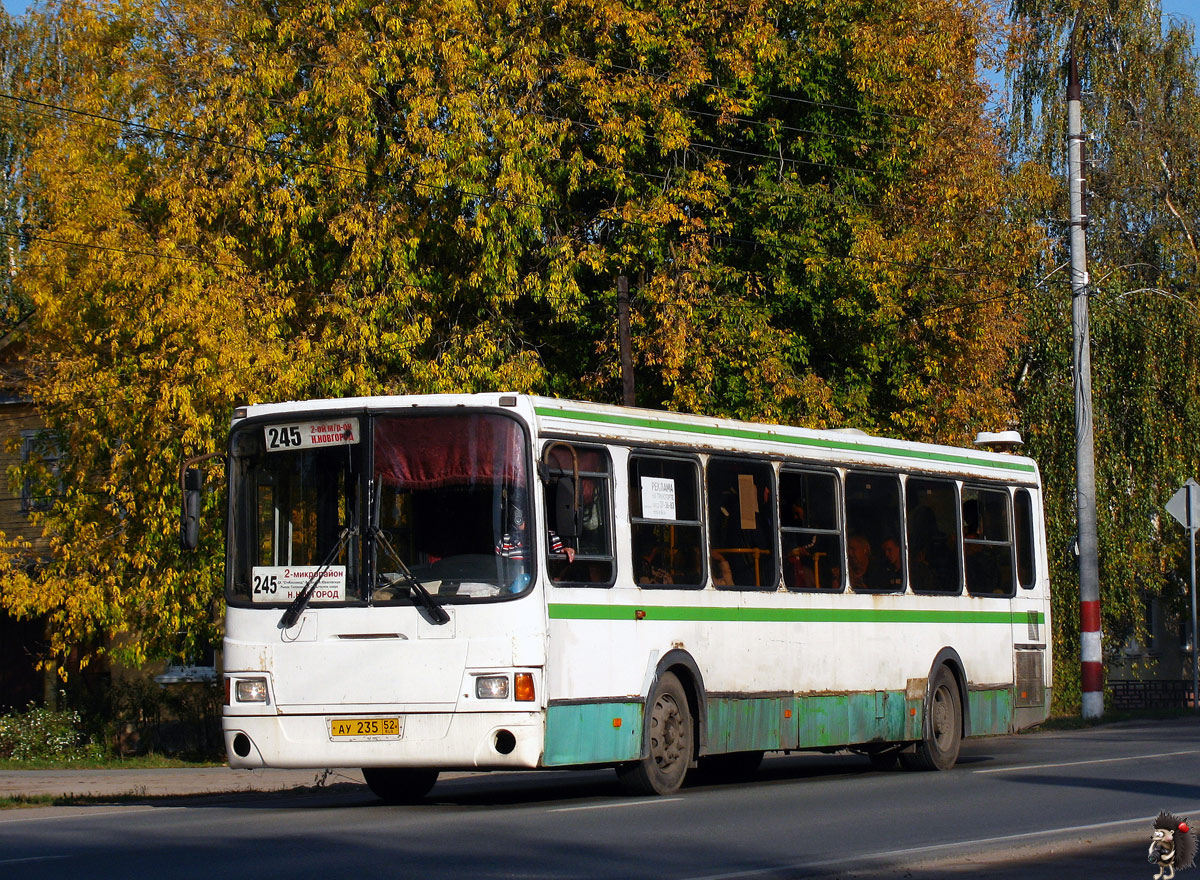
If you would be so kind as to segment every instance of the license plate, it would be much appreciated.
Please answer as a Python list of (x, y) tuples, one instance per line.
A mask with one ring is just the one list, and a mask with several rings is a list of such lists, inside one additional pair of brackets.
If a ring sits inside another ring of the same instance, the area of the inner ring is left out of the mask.
[(399, 740), (403, 734), (403, 719), (395, 716), (389, 717), (335, 718), (329, 719), (329, 734), (331, 741), (368, 740)]

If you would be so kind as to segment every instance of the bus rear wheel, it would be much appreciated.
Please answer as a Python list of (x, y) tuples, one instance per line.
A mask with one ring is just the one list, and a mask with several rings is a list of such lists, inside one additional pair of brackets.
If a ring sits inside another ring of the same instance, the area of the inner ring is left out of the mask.
[(923, 770), (948, 770), (956, 763), (961, 744), (962, 726), (962, 711), (961, 696), (955, 676), (945, 665), (939, 667), (930, 680), (926, 696), (924, 731), (923, 736), (912, 753), (901, 754), (901, 758), (907, 768)]
[(694, 739), (692, 718), (686, 694), (679, 680), (673, 673), (667, 672), (660, 677), (647, 704), (644, 718), (648, 744), (648, 754), (640, 760), (617, 768), (618, 779), (630, 793), (648, 795), (665, 795), (677, 791), (682, 784), (694, 755)]
[(439, 773), (437, 769), (415, 768), (363, 768), (362, 772), (367, 785), (374, 794), (387, 803), (392, 804), (414, 803), (422, 799), (432, 788), (437, 780)]

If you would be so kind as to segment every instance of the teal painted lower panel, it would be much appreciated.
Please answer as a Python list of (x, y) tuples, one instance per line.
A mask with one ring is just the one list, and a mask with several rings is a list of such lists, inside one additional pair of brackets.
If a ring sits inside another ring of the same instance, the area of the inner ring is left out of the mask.
[(794, 714), (797, 719), (797, 744), (799, 748), (822, 747), (878, 741), (900, 741), (910, 738), (909, 708), (915, 704), (919, 713), (920, 701), (907, 701), (903, 691), (873, 691), (858, 693), (796, 696)]
[(785, 711), (791, 707), (791, 697), (751, 699), (725, 698), (710, 698), (708, 704), (706, 734), (707, 750), (709, 754), (745, 751), (774, 750), (790, 747), (785, 739)]
[[(900, 742), (920, 739), (924, 706), (921, 699), (907, 699), (904, 691), (873, 691), (856, 693), (757, 698), (715, 697), (708, 699), (706, 729), (707, 754), (745, 751), (820, 748), (875, 742)], [(609, 763), (635, 760), (641, 756), (643, 706), (639, 701), (551, 706), (547, 711), (543, 765), (560, 766)], [(1011, 688), (994, 688), (969, 692), (970, 734), (977, 735), (1004, 733), (1013, 729), (1013, 698)]]
[(642, 741), (642, 704), (638, 702), (552, 705), (547, 709), (543, 765), (548, 766), (561, 766), (629, 761), (640, 757)]
[(968, 695), (970, 715), (970, 735), (1001, 734), (1011, 732), (1013, 728), (1014, 709), (1012, 689), (1007, 687), (973, 691)]

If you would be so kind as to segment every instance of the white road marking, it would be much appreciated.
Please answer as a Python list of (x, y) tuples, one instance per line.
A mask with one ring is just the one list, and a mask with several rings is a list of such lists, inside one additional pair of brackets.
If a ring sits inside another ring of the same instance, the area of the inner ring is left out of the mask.
[[(1152, 824), (1157, 815), (1085, 825), (1076, 825), (1027, 833), (971, 840), (962, 840), (950, 843), (872, 853), (859, 853), (853, 856), (815, 862), (811, 861), (791, 863), (727, 873), (689, 877), (682, 880), (738, 880), (742, 878), (767, 877), (778, 873), (853, 865), (861, 866), (864, 862), (922, 855), (932, 856), (947, 851), (1034, 840), (1042, 837), (1065, 834), (1076, 836), (1090, 832), (1127, 826), (1132, 830)], [(1172, 810), (1184, 815), (1200, 812), (1200, 807), (1192, 809)]]
[[(186, 809), (181, 807), (157, 807), (149, 805), (132, 805), (128, 807), (104, 810), (97, 810), (93, 807), (67, 807), (58, 809), (69, 809), (73, 812), (50, 815), (37, 815), (8, 818), (0, 818), (0, 825), (13, 824), (20, 822), (43, 821), (49, 821), (57, 819), (73, 819), (140, 812)], [(36, 813), (55, 808), (49, 807), (11, 812), (32, 812)]]
[(676, 796), (675, 798), (663, 798), (655, 799), (633, 800), (585, 806), (554, 808), (546, 812), (566, 812), (640, 806), (669, 803), (684, 800)]
[(996, 773), (1040, 769), (1047, 769), (1138, 760), (1145, 760), (1191, 754), (1200, 754), (1200, 749), (1180, 751), (1104, 759), (1097, 759), (1047, 764), (1036, 764), (975, 770), (971, 772), (979, 774)]

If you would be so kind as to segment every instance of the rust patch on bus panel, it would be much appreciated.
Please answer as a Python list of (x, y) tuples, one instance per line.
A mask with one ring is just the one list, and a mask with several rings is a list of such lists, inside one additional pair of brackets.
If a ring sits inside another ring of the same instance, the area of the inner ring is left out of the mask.
[(909, 710), (912, 704), (901, 692), (871, 690), (859, 692), (818, 692), (798, 693), (795, 698), (797, 722), (797, 740), (799, 748), (837, 746), (870, 742), (889, 742), (909, 739), (912, 722)]
[(1012, 686), (1007, 684), (978, 684), (969, 686), (967, 698), (969, 709), (968, 716), (970, 727), (966, 735), (978, 735), (999, 734), (1012, 732), (1014, 728), (1014, 703)]
[(707, 753), (715, 753), (787, 749), (795, 747), (795, 725), (786, 718), (792, 699), (789, 695), (768, 698), (730, 699), (710, 696), (708, 701), (707, 726)]

